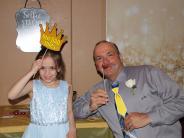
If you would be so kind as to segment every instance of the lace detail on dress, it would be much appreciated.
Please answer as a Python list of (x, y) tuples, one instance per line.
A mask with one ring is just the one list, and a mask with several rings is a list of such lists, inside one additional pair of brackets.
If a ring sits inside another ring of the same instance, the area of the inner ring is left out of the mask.
[(60, 81), (60, 83), (58, 87), (54, 88), (49, 88), (43, 85), (41, 81), (39, 80), (34, 80), (33, 83), (33, 96), (32, 100), (30, 104), (31, 120), (32, 123), (40, 125), (48, 125), (65, 123), (68, 121), (67, 114), (67, 108), (68, 90), (68, 86), (66, 81)]

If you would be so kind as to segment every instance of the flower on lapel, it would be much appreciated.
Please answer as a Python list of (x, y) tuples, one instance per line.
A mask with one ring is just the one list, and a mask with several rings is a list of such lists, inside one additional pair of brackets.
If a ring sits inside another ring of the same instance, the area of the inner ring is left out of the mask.
[(132, 90), (133, 96), (135, 94), (134, 91), (134, 90), (136, 87), (136, 80), (134, 79), (129, 79), (129, 80), (125, 82), (125, 85), (129, 88), (133, 89)]

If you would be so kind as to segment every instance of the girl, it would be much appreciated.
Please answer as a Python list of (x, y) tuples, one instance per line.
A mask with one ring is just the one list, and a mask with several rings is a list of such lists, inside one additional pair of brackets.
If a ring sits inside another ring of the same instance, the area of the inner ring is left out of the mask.
[[(8, 98), (12, 100), (18, 98), (27, 94), (29, 94), (31, 98), (30, 107), (30, 111), (31, 121), (29, 125), (23, 135), (23, 138), (76, 138), (76, 131), (72, 109), (72, 95), (71, 86), (67, 84), (67, 82), (63, 80), (64, 78), (65, 68), (63, 60), (60, 52), (47, 49), (45, 53), (46, 48), (42, 48), (42, 50), (38, 54), (32, 66), (31, 70), (26, 73), (11, 89), (8, 94)], [(35, 79), (31, 80), (33, 75)]]

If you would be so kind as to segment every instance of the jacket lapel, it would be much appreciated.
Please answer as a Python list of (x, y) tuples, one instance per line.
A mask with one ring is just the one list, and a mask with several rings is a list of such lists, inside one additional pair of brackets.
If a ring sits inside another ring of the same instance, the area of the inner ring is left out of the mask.
[[(115, 108), (114, 95), (114, 94), (111, 89), (111, 84), (108, 80), (107, 82), (107, 86), (108, 85), (107, 89), (109, 98), (109, 102), (105, 105), (99, 108), (99, 110), (104, 119), (108, 122), (109, 127), (114, 131), (115, 130), (117, 134), (118, 132), (119, 134), (122, 133), (121, 129), (117, 115), (117, 112)], [(114, 129), (115, 127), (116, 129)], [(123, 137), (123, 134), (122, 135)]]

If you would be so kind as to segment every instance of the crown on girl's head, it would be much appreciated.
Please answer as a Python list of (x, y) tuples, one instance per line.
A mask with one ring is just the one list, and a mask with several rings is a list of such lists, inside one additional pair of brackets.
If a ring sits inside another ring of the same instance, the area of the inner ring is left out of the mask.
[(61, 47), (66, 41), (66, 36), (63, 35), (64, 30), (63, 32), (62, 28), (60, 32), (57, 36), (57, 30), (56, 25), (55, 23), (51, 31), (49, 31), (49, 23), (46, 23), (46, 28), (44, 33), (44, 30), (42, 24), (40, 24), (40, 28), (41, 36), (40, 41), (41, 45), (42, 45), (47, 48), (54, 51), (60, 51)]

